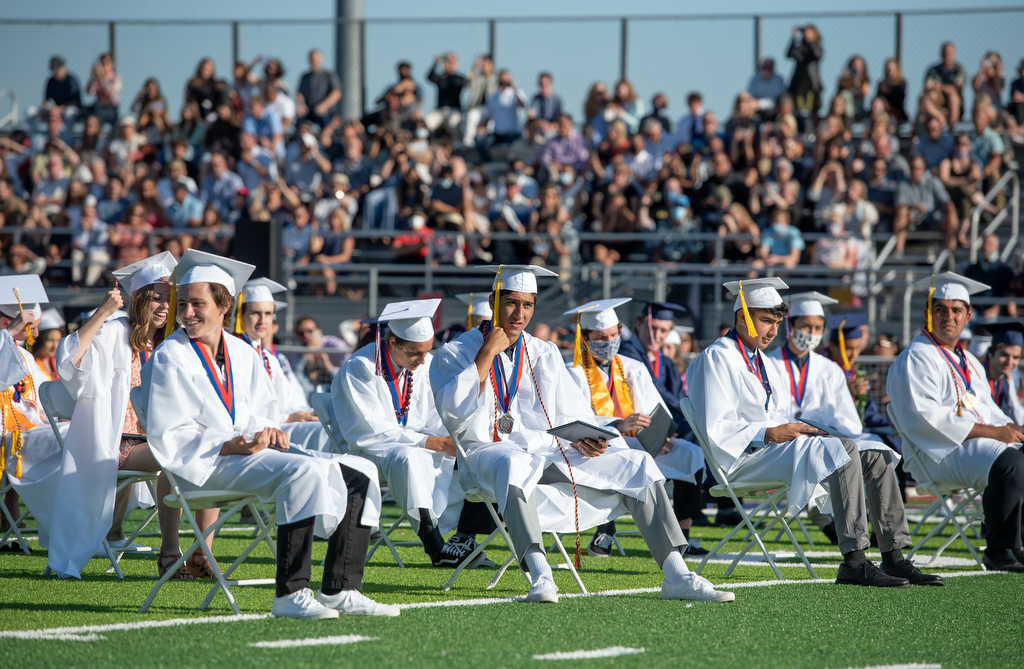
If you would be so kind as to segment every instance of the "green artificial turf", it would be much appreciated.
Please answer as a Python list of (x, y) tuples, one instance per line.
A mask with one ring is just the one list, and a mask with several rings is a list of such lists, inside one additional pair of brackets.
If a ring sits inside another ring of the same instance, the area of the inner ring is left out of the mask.
[[(256, 620), (118, 631), (99, 631), (94, 641), (0, 638), (2, 666), (230, 666), (253, 665), (402, 667), (535, 666), (534, 654), (624, 646), (645, 649), (644, 654), (563, 662), (555, 664), (678, 667), (856, 667), (908, 663), (940, 664), (944, 667), (1009, 667), (1024, 664), (1024, 645), (1019, 632), (1024, 622), (1024, 577), (998, 574), (949, 578), (945, 587), (881, 590), (810, 583), (736, 588), (737, 602), (724, 605), (662, 601), (656, 592), (583, 598), (564, 597), (558, 605), (529, 605), (518, 602), (407, 609), (396, 619), (343, 618), (333, 621)], [(149, 614), (136, 613), (154, 582), (155, 560), (128, 556), (121, 563), (127, 578), (119, 583), (99, 559), (88, 564), (80, 581), (41, 577), (47, 553), (36, 544), (32, 556), (0, 552), (0, 632), (226, 615), (231, 612), (222, 594), (208, 611), (197, 610), (210, 586), (208, 582), (172, 582), (163, 588)], [(450, 572), (431, 568), (419, 547), (399, 547), (408, 568), (400, 570), (385, 548), (378, 551), (366, 572), (365, 593), (381, 602), (408, 603), (525, 595), (527, 581), (511, 568), (493, 591), (484, 590), (494, 570), (466, 571), (449, 594), (440, 591)], [(660, 572), (638, 535), (620, 536), (628, 556), (601, 560), (585, 557), (582, 578), (591, 592), (660, 586)], [(377, 637), (376, 641), (282, 649), (252, 648), (249, 643), (266, 640), (315, 638), (339, 635)], [(723, 579), (724, 565), (709, 565), (703, 575), (723, 585), (774, 579), (768, 566), (742, 564), (730, 578)], [(272, 587), (237, 587), (233, 590), (243, 614), (269, 613)], [(241, 578), (273, 578), (275, 563), (264, 545), (238, 571)], [(226, 566), (247, 544), (245, 532), (226, 531), (215, 542), (216, 555)], [(839, 554), (813, 529), (814, 550), (831, 550), (835, 555), (810, 559), (814, 563), (839, 565)], [(709, 549), (726, 531), (718, 527), (695, 530)], [(568, 572), (556, 570), (555, 577), (562, 594), (578, 591)], [(788, 581), (810, 578), (803, 566), (782, 566)], [(510, 555), (500, 539), (487, 552), (498, 563)], [(943, 556), (970, 557), (959, 540)], [(314, 545), (315, 565), (323, 558), (327, 544)], [(834, 579), (835, 568), (818, 568), (819, 578)], [(396, 532), (395, 539), (414, 539), (408, 528)], [(788, 544), (767, 543), (772, 551), (792, 550)], [(736, 552), (742, 544), (733, 541), (726, 550)], [(574, 537), (562, 537), (570, 553)], [(961, 566), (938, 571), (971, 571)], [(626, 521), (618, 529), (633, 529)]]

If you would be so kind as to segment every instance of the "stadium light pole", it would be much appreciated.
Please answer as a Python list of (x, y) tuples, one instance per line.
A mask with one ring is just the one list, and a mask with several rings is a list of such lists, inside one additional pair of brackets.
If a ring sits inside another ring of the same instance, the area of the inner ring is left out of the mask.
[(343, 119), (361, 118), (363, 111), (362, 55), (363, 51), (362, 38), (365, 33), (362, 29), (362, 23), (365, 18), (364, 0), (336, 0), (336, 40), (335, 49), (336, 71), (341, 81), (342, 90), (341, 111)]

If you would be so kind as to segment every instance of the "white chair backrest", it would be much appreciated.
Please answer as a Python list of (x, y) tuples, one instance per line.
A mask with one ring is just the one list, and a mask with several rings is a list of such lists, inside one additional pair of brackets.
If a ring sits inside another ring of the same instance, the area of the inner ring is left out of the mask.
[(63, 451), (64, 447), (64, 440), (58, 428), (57, 418), (70, 420), (75, 410), (76, 402), (70, 395), (63, 383), (59, 381), (49, 381), (41, 384), (38, 389), (38, 396), (42, 407), (47, 416), (58, 443)]
[(694, 434), (703, 452), (705, 458), (715, 477), (720, 483), (725, 484), (727, 479), (724, 471), (715, 459), (707, 439), (705, 426), (698, 423), (696, 419), (694, 409), (689, 397), (683, 397), (680, 401), (680, 409)]
[(331, 394), (327, 392), (314, 392), (310, 398), (310, 404), (327, 434), (332, 446), (337, 452), (342, 453), (346, 452), (345, 443), (336, 427), (337, 422), (334, 413), (331, 398)]
[(130, 389), (130, 400), (140, 424), (143, 430), (147, 430), (147, 418), (144, 400), (142, 393), (141, 386), (136, 386)]

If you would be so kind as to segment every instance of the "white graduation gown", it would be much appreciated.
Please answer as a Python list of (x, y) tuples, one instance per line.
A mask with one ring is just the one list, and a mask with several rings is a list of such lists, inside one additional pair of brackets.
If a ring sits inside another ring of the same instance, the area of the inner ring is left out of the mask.
[(901, 434), (926, 454), (927, 460), (923, 463), (908, 457), (904, 467), (921, 480), (919, 467), (923, 466), (936, 482), (968, 486), (978, 491), (987, 487), (989, 470), (997, 457), (1009, 445), (994, 439), (966, 439), (977, 423), (998, 426), (1006, 425), (1009, 421), (993, 400), (983, 365), (968, 351), (964, 351), (971, 373), (971, 386), (979, 400), (974, 411), (964, 409), (961, 416), (956, 415), (957, 389), (962, 397), (965, 391), (963, 384), (947, 364), (942, 352), (924, 335), (920, 333), (898, 357), (888, 372), (887, 389)]
[[(562, 454), (571, 464), (579, 495), (579, 520), (581, 529), (601, 524), (626, 512), (622, 494), (647, 502), (651, 484), (665, 479), (648, 453), (630, 449), (620, 438), (612, 439), (605, 453), (590, 459), (560, 439), (561, 452), (555, 438), (548, 434), (549, 422), (555, 427), (575, 420), (598, 421), (564, 365), (560, 352), (553, 344), (522, 334), (542, 397), (537, 394), (526, 355), (519, 389), (509, 408), (515, 429), (495, 443), (492, 430), (496, 419), (494, 388), (489, 381), (482, 392), (474, 359), (484, 340), (480, 329), (472, 329), (438, 350), (430, 369), (430, 380), (441, 419), (449, 433), (458, 438), (466, 451), (472, 477), (496, 502), (503, 513), (510, 485), (521, 488), (527, 497), (534, 493), (542, 531), (570, 532), (575, 528), (572, 484), (562, 483), (538, 485), (546, 467), (555, 466), (568, 481), (570, 473)], [(511, 359), (502, 351), (504, 370), (509, 382), (514, 372)]]
[[(187, 490), (214, 488), (254, 492), (265, 502), (276, 502), (279, 524), (288, 524), (315, 517), (315, 533), (323, 538), (332, 534), (344, 515), (347, 503), (347, 491), (335, 456), (306, 451), (313, 457), (267, 449), (253, 455), (219, 456), (223, 443), (240, 434), (250, 438), (265, 427), (279, 427), (277, 399), (261, 358), (248, 344), (230, 335), (224, 336), (233, 375), (235, 417), (233, 421), (183, 330), (177, 330), (161, 344), (143, 370), (141, 387), (150, 449), (164, 470), (172, 472)], [(379, 490), (376, 486), (376, 470), (370, 463), (363, 461), (372, 486), (360, 522), (375, 527), (379, 519)]]
[(806, 379), (801, 405), (797, 404), (792, 385), (800, 382), (800, 369), (791, 356), (789, 363), (792, 381), (786, 369), (787, 363), (782, 354), (784, 344), (767, 355), (766, 363), (774, 366), (774, 374), (780, 381), (777, 388), (774, 384), (772, 390), (778, 394), (777, 400), (781, 411), (794, 423), (801, 417), (821, 423), (849, 436), (857, 445), (860, 451), (870, 450), (889, 451), (892, 455), (893, 468), (902, 457), (890, 448), (876, 435), (865, 432), (848, 387), (845, 374), (839, 365), (820, 354), (811, 351), (805, 371)]
[(410, 514), (411, 525), (418, 531), (420, 518), (416, 509), (428, 509), (437, 528), (443, 534), (455, 529), (465, 496), (454, 472), (455, 458), (425, 449), (426, 438), (433, 436), (448, 436), (435, 407), (428, 372), (433, 356), (428, 353), (421, 367), (413, 373), (411, 395), (406, 426), (400, 425), (396, 416), (390, 391), (384, 377), (376, 374), (375, 359), (376, 343), (371, 343), (357, 351), (344, 363), (332, 382), (331, 395), (340, 434), (350, 453), (360, 455), (374, 462), (380, 469), (400, 507)]
[(819, 483), (851, 459), (838, 438), (802, 437), (782, 444), (769, 442), (755, 450), (752, 442), (763, 439), (764, 429), (791, 422), (779, 404), (780, 396), (778, 390), (783, 382), (775, 372), (775, 366), (765, 359), (765, 366), (772, 391), (766, 406), (766, 392), (756, 375), (749, 370), (736, 341), (727, 337), (721, 337), (705, 349), (687, 369), (687, 385), (697, 424), (690, 427), (702, 431), (715, 459), (733, 482), (783, 483), (791, 488), (786, 516), (795, 516), (809, 501), (823, 509), (826, 502)]
[[(698, 445), (683, 439), (673, 438), (670, 452), (657, 455), (655, 461), (665, 478), (695, 483), (695, 475), (703, 469), (704, 465), (703, 453)], [(635, 411), (650, 415), (659, 404), (667, 411), (669, 410), (653, 383), (650, 373), (642, 362), (623, 356), (617, 356), (620, 361)], [(591, 392), (583, 366), (574, 367), (570, 360), (566, 366), (583, 395), (585, 401), (592, 405)], [(645, 450), (637, 437), (623, 436), (625, 443), (632, 449)], [(616, 429), (615, 424), (619, 419), (613, 416), (599, 416), (604, 426)], [(609, 375), (601, 366), (597, 368), (603, 382), (607, 387)]]

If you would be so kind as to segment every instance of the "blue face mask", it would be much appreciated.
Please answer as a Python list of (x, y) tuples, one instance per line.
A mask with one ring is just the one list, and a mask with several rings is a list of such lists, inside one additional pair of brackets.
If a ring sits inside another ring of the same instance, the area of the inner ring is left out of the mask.
[(560, 180), (563, 185), (569, 185), (573, 182), (572, 175), (567, 172), (562, 172), (560, 175)]
[(687, 211), (686, 207), (679, 205), (673, 206), (673, 219), (677, 221), (684, 221), (687, 217)]
[(784, 235), (788, 228), (788, 224), (786, 223), (776, 222), (771, 224), (774, 232), (779, 235)]
[(603, 362), (610, 362), (617, 354), (622, 340), (619, 336), (614, 339), (605, 341), (588, 341), (587, 344), (593, 357)]

